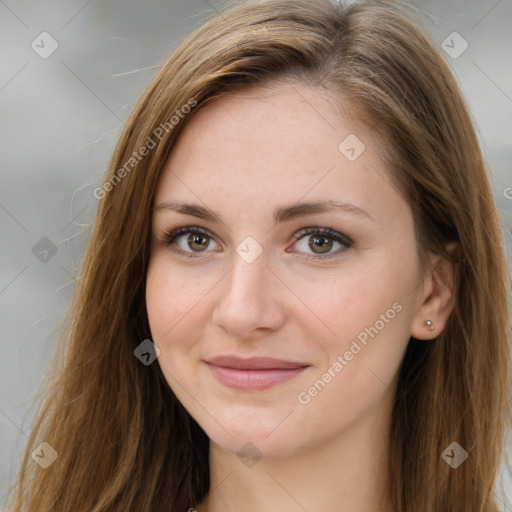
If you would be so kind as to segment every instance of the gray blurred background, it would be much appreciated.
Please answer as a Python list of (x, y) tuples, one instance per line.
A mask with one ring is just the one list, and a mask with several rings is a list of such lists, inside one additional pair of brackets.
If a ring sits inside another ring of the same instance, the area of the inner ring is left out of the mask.
[[(0, 385), (0, 508), (5, 505), (30, 430), (35, 403), (33, 397), (44, 377), (56, 343), (59, 325), (67, 310), (97, 204), (92, 190), (100, 185), (124, 120), (157, 68), (186, 35), (222, 6), (221, 0), (56, 0), (50, 1), (0, 0), (0, 32), (3, 42), (0, 48), (0, 101), (1, 109), (0, 138), (2, 147), (0, 213), (3, 237), (0, 277), (1, 336)], [(455, 74), (470, 105), (485, 154), (493, 174), (493, 188), (501, 216), (509, 260), (512, 254), (512, 146), (511, 142), (512, 99), (512, 0), (465, 1), (461, 0), (414, 0), (414, 4)], [(505, 475), (507, 489), (512, 488), (509, 477)], [(512, 452), (512, 443), (508, 443), (508, 457)], [(512, 509), (503, 502), (503, 511)]]

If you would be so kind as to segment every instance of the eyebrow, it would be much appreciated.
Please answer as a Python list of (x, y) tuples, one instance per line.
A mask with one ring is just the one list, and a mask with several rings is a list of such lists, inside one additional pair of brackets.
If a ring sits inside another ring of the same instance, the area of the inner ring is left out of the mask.
[[(373, 221), (374, 220), (369, 213), (355, 205), (339, 201), (331, 200), (324, 200), (315, 202), (303, 203), (299, 203), (287, 206), (277, 207), (273, 213), (273, 218), (276, 223), (283, 223), (300, 217), (333, 211), (342, 211), (359, 216), (364, 216)], [(170, 210), (209, 221), (223, 223), (222, 219), (219, 214), (206, 207), (200, 205), (175, 201), (165, 201), (152, 208), (153, 211)]]

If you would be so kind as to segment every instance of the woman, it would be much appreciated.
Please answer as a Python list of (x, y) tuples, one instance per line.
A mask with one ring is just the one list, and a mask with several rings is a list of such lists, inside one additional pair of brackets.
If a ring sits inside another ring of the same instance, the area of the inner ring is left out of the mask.
[[(453, 512), (496, 511), (495, 479), (509, 416), (507, 401), (509, 382), (507, 274), (496, 210), (478, 143), (459, 89), (441, 56), (403, 9), (386, 2), (358, 2), (345, 6), (325, 1), (267, 0), (232, 6), (190, 35), (163, 66), (136, 105), (118, 144), (104, 185), (94, 193), (101, 202), (58, 357), (22, 463), (12, 509), (47, 511), (164, 511), (297, 510)], [(45, 470), (34, 462), (42, 441), (58, 455)]]

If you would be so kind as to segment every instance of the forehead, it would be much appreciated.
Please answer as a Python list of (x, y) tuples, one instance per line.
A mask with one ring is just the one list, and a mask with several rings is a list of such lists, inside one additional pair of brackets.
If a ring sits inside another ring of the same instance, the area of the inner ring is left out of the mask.
[(310, 160), (321, 153), (334, 155), (338, 154), (337, 131), (340, 127), (341, 114), (334, 100), (325, 89), (308, 87), (295, 83), (287, 83), (266, 87), (252, 86), (212, 100), (193, 117), (181, 135), (174, 150), (174, 160), (179, 158), (183, 146), (194, 147), (197, 151), (191, 157), (210, 152), (231, 160), (240, 159), (240, 163), (252, 164), (252, 159), (279, 162), (297, 160), (306, 154)]
[(287, 83), (268, 88), (252, 87), (215, 99), (195, 114), (181, 133), (162, 172), (155, 200), (155, 204), (171, 199), (210, 203), (214, 202), (216, 208), (229, 208), (229, 200), (237, 205), (238, 211), (233, 213), (242, 216), (249, 212), (240, 210), (240, 204), (249, 210), (266, 208), (270, 211), (277, 204), (296, 202), (303, 198), (310, 200), (329, 199), (372, 205), (375, 215), (379, 215), (378, 203), (391, 200), (396, 192), (390, 185), (390, 179), (381, 158), (378, 139), (350, 114), (350, 105), (342, 105), (323, 88)]

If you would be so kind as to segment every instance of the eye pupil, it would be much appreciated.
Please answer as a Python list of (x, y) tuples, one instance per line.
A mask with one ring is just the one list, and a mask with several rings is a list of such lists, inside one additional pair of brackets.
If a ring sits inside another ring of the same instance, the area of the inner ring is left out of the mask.
[(191, 249), (195, 249), (194, 248), (191, 244), (197, 245), (198, 251), (202, 251), (206, 249), (208, 245), (208, 241), (207, 238), (201, 235), (195, 234), (190, 234), (188, 238), (188, 244)]
[[(312, 235), (309, 240), (309, 244), (310, 248), (314, 251), (320, 247), (320, 253), (324, 253), (332, 249), (333, 241), (328, 238), (321, 235)], [(315, 247), (315, 243), (320, 244)]]

